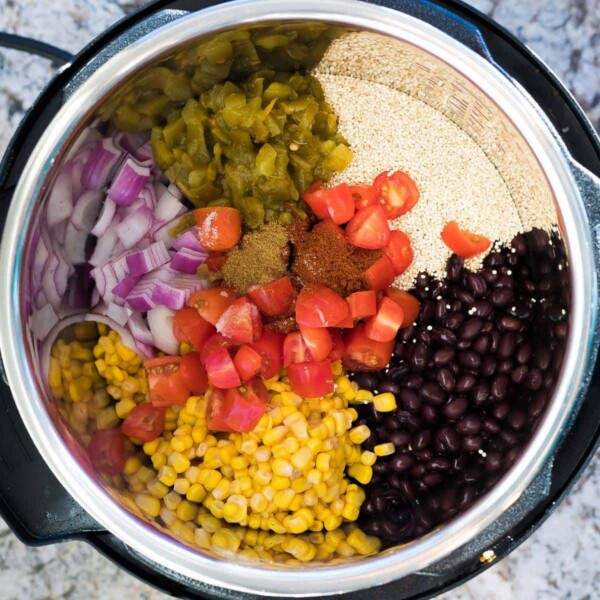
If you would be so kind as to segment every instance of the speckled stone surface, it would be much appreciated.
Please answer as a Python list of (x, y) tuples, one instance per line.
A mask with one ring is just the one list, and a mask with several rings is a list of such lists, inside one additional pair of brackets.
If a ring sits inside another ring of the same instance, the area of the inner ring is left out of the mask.
[[(592, 600), (600, 597), (600, 458), (598, 454), (568, 498), (545, 525), (516, 551), (476, 579), (442, 596), (443, 600)], [(574, 93), (596, 126), (600, 126), (600, 0), (470, 0), (471, 4), (493, 17), (528, 43), (567, 84)], [(0, 600), (82, 599), (141, 599), (155, 600), (168, 597), (127, 575), (84, 543), (76, 542), (38, 548), (25, 547), (0, 519)], [(75, 52), (105, 28), (141, 3), (135, 0), (0, 0), (0, 30), (37, 38)], [(0, 155), (23, 115), (52, 73), (49, 62), (12, 51), (0, 51)]]

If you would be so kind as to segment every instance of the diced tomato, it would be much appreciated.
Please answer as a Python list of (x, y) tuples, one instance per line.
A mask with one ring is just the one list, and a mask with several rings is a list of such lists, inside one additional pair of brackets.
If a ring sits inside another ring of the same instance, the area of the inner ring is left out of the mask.
[(353, 319), (349, 310), (345, 318), (341, 321), (336, 324), (336, 327), (339, 328), (346, 329), (353, 328), (355, 325), (354, 319)]
[(188, 303), (190, 307), (196, 308), (200, 316), (212, 325), (216, 325), (219, 318), (228, 307), (236, 300), (237, 296), (231, 289), (224, 287), (214, 287), (196, 292), (191, 296)]
[(332, 349), (328, 357), (331, 361), (335, 361), (339, 360), (343, 357), (345, 350), (345, 345), (341, 334), (335, 329), (330, 329), (330, 333), (332, 340)]
[(150, 403), (143, 403), (134, 407), (121, 426), (121, 432), (131, 438), (145, 442), (149, 442), (157, 438), (163, 431), (165, 424), (165, 407), (157, 407)]
[(341, 321), (346, 318), (349, 312), (349, 307), (345, 300), (338, 294), (325, 286), (317, 285), (302, 288), (296, 303), (296, 320), (298, 324), (310, 327), (326, 327), (335, 326)]
[(256, 286), (249, 289), (247, 295), (250, 299), (258, 308), (263, 315), (270, 317), (278, 316), (286, 313), (291, 309), (293, 302), (295, 293), (295, 289), (289, 277), (285, 276), (281, 278), (261, 286)]
[(180, 370), (184, 381), (192, 393), (198, 395), (204, 394), (208, 387), (208, 375), (198, 352), (191, 352), (181, 357)]
[(306, 344), (300, 332), (292, 332), (287, 334), (283, 343), (283, 366), (286, 367), (293, 363), (297, 363), (310, 361), (311, 357)]
[(324, 188), (310, 191), (305, 191), (302, 196), (318, 218), (323, 219), (329, 218), (338, 225), (348, 222), (354, 214), (355, 210), (354, 200), (347, 184), (342, 184), (328, 189)]
[(207, 356), (205, 365), (207, 370), (209, 383), (217, 388), (227, 389), (241, 385), (241, 380), (229, 353), (226, 348), (220, 348)]
[(230, 339), (226, 338), (219, 333), (215, 333), (209, 337), (200, 351), (200, 359), (203, 365), (206, 363), (206, 358), (208, 355), (221, 348), (230, 349), (235, 345)]
[(297, 394), (301, 396), (311, 398), (324, 396), (334, 391), (334, 385), (332, 368), (330, 359), (326, 359), (316, 362), (295, 363), (288, 366), (287, 371), (292, 389)]
[(417, 204), (420, 194), (416, 185), (412, 179), (404, 172), (399, 171), (389, 174), (386, 172), (381, 173), (374, 181), (373, 186), (379, 195), (381, 203), (384, 209), (387, 219), (394, 219), (408, 212)]
[(109, 475), (116, 475), (122, 472), (125, 462), (125, 439), (123, 433), (118, 429), (97, 430), (92, 437), (88, 447), (88, 453), (93, 466), (102, 473)]
[(380, 301), (378, 307), (377, 314), (368, 318), (365, 323), (365, 334), (372, 340), (380, 342), (387, 342), (394, 339), (403, 321), (404, 315), (403, 310), (394, 301), (389, 298), (384, 296)]
[(403, 311), (404, 317), (400, 328), (406, 327), (412, 324), (417, 320), (420, 310), (420, 303), (414, 296), (402, 290), (396, 288), (390, 287), (385, 290), (385, 295), (395, 302)]
[(358, 211), (368, 206), (375, 205), (378, 203), (378, 194), (372, 186), (364, 185), (356, 185), (348, 187), (355, 203), (356, 210)]
[(377, 296), (375, 291), (370, 290), (351, 293), (347, 298), (351, 316), (355, 320), (361, 319), (375, 314), (377, 310)]
[[(333, 345), (332, 339), (329, 330), (325, 328), (316, 328), (300, 325), (299, 327), (302, 338), (308, 350), (310, 358), (304, 360), (320, 361), (328, 357), (332, 349)], [(305, 361), (296, 361), (300, 363)]]
[(384, 248), (390, 243), (390, 231), (383, 208), (379, 205), (371, 205), (358, 211), (348, 224), (345, 231), (348, 241), (355, 246), (362, 248), (374, 250)]
[(218, 388), (211, 388), (207, 396), (208, 400), (207, 409), (207, 423), (208, 429), (212, 431), (229, 432), (234, 431), (226, 424), (226, 406), (225, 402), (226, 398), (226, 391)]
[(361, 325), (347, 332), (344, 337), (344, 341), (346, 345), (345, 352), (342, 361), (345, 368), (351, 371), (376, 371), (384, 369), (391, 359), (394, 347), (394, 341), (380, 342), (369, 339), (366, 334), (364, 325)]
[(411, 264), (414, 258), (414, 252), (412, 248), (410, 238), (404, 232), (398, 231), (392, 231), (389, 245), (384, 249), (384, 253), (390, 260), (393, 266), (394, 270), (396, 276), (402, 275)]
[(200, 350), (208, 338), (215, 333), (215, 327), (200, 316), (196, 308), (189, 307), (178, 310), (175, 315), (173, 321), (173, 332), (175, 336), (179, 341), (193, 346), (196, 350)]
[(395, 274), (393, 266), (391, 262), (387, 256), (383, 255), (363, 274), (363, 278), (366, 284), (371, 290), (380, 291), (391, 285), (395, 278)]
[(457, 221), (450, 221), (444, 228), (441, 234), (442, 239), (447, 246), (455, 253), (459, 256), (466, 259), (471, 258), (487, 250), (491, 244), (490, 240), (484, 236), (473, 233), (467, 230), (460, 229)]
[(257, 306), (245, 297), (243, 297), (234, 301), (222, 314), (216, 324), (217, 331), (226, 337), (239, 344), (246, 343), (253, 343), (259, 340), (262, 333), (262, 320)]
[(190, 394), (190, 390), (183, 379), (180, 369), (181, 361), (181, 357), (175, 356), (167, 356), (159, 358), (149, 359), (144, 361), (144, 365), (148, 381), (148, 385), (151, 402), (155, 406), (163, 406), (180, 405), (185, 403)]
[(237, 388), (228, 389), (226, 393), (225, 404), (225, 422), (228, 427), (237, 432), (252, 432), (266, 411), (268, 393), (260, 378), (255, 378), (246, 384)]
[(260, 339), (251, 347), (260, 354), (262, 359), (260, 372), (263, 377), (267, 379), (274, 377), (280, 371), (283, 366), (283, 344), (284, 338), (283, 334), (268, 330), (264, 330)]
[(233, 360), (237, 371), (242, 381), (243, 382), (247, 381), (258, 374), (261, 368), (261, 355), (248, 345), (242, 345), (237, 351)]
[(203, 247), (208, 250), (218, 252), (228, 250), (237, 244), (241, 236), (242, 231), (241, 226), (241, 215), (240, 211), (234, 208), (226, 207), (209, 207), (194, 210), (194, 214), (198, 228), (198, 238)]
[(211, 253), (206, 259), (204, 263), (207, 267), (209, 271), (213, 272), (217, 272), (221, 271), (225, 264), (228, 258), (226, 254), (218, 253)]

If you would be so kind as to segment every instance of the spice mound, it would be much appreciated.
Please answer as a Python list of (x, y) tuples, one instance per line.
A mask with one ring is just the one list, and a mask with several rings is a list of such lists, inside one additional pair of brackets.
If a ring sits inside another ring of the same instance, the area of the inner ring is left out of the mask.
[(319, 222), (312, 230), (297, 238), (294, 248), (294, 257), (292, 270), (300, 280), (304, 287), (310, 284), (321, 284), (344, 296), (367, 288), (363, 279), (363, 273), (381, 257), (381, 251), (366, 250), (352, 245), (347, 241), (341, 228), (331, 222)]
[(263, 285), (284, 275), (286, 271), (289, 258), (288, 235), (283, 227), (275, 223), (271, 223), (256, 231), (245, 235), (240, 245), (230, 251), (222, 272), (224, 282), (239, 294), (244, 295), (251, 286)]

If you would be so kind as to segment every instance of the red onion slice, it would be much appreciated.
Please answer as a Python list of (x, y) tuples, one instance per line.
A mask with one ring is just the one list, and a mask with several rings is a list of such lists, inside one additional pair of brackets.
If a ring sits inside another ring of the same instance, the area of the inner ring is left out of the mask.
[(44, 268), (50, 255), (44, 236), (42, 236), (38, 241), (34, 256), (32, 271), (32, 279), (33, 287), (36, 288), (40, 285), (44, 271)]
[(186, 216), (191, 213), (187, 212), (166, 223), (155, 229), (153, 233), (153, 237), (155, 241), (163, 241), (169, 249), (175, 238), (171, 234), (170, 232), (179, 225), (181, 219), (186, 217)]
[(170, 221), (180, 215), (187, 211), (186, 207), (167, 189), (158, 200), (156, 207), (155, 216), (158, 221)]
[(30, 327), (35, 337), (39, 340), (44, 340), (59, 320), (58, 316), (53, 308), (50, 304), (47, 304), (32, 314), (30, 321)]
[(91, 190), (83, 193), (75, 204), (71, 218), (71, 223), (80, 231), (90, 232), (94, 227), (104, 199), (104, 195), (101, 191), (95, 190)]
[(179, 343), (173, 333), (173, 319), (175, 311), (163, 306), (160, 306), (148, 312), (147, 316), (149, 328), (153, 338), (153, 342), (156, 347), (167, 354), (173, 355), (178, 353), (179, 349)]
[(42, 278), (42, 284), (43, 290), (48, 300), (56, 312), (59, 308), (61, 303), (61, 297), (57, 289), (55, 279), (55, 274), (59, 266), (59, 259), (55, 254), (51, 254), (47, 262)]
[(132, 156), (128, 156), (122, 164), (113, 180), (109, 190), (108, 197), (113, 200), (118, 204), (124, 206), (128, 206), (135, 201), (150, 176), (150, 168), (139, 164)]
[(150, 230), (154, 221), (153, 212), (146, 207), (142, 207), (140, 210), (124, 218), (115, 228), (116, 233), (121, 242), (126, 249), (130, 249), (142, 240), (142, 239)]
[(208, 253), (200, 243), (197, 236), (198, 232), (198, 228), (194, 226), (180, 234), (173, 242), (171, 247), (177, 251), (183, 248), (187, 248), (194, 251), (204, 253), (208, 256)]
[(73, 210), (73, 187), (71, 178), (73, 166), (72, 164), (67, 163), (62, 166), (53, 183), (48, 198), (46, 209), (47, 222), (49, 227), (55, 227), (70, 217)]
[(162, 241), (151, 244), (143, 250), (127, 255), (126, 260), (130, 275), (142, 275), (150, 272), (165, 264), (169, 261), (170, 257), (166, 247)]
[(141, 132), (118, 132), (113, 139), (115, 144), (127, 152), (133, 154), (143, 145), (148, 142), (148, 134)]
[(106, 314), (108, 317), (112, 319), (120, 325), (125, 326), (128, 320), (132, 314), (132, 310), (126, 307), (119, 306), (114, 303), (109, 303)]
[(199, 266), (204, 263), (207, 257), (207, 254), (188, 249), (189, 248), (183, 248), (178, 250), (171, 262), (171, 267), (175, 270), (184, 273), (191, 274), (195, 274)]
[(100, 215), (96, 223), (91, 230), (92, 234), (98, 237), (103, 235), (111, 224), (115, 215), (116, 207), (116, 203), (108, 198), (107, 197), (102, 207)]
[(65, 234), (64, 245), (64, 253), (69, 262), (74, 265), (84, 264), (86, 262), (85, 251), (86, 243), (89, 233), (85, 231), (79, 230), (71, 223), (68, 223)]
[(136, 342), (141, 342), (148, 345), (153, 344), (153, 340), (152, 335), (144, 319), (141, 314), (137, 312), (133, 312), (128, 321), (127, 325)]
[(85, 190), (98, 190), (106, 186), (121, 160), (124, 155), (123, 151), (117, 146), (111, 138), (105, 138), (94, 147), (84, 167), (81, 178), (81, 182)]

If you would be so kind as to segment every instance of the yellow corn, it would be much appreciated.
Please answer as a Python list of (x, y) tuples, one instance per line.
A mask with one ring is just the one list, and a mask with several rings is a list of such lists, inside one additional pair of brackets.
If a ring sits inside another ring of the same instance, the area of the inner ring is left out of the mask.
[(391, 392), (387, 392), (385, 393), (376, 395), (373, 399), (373, 403), (376, 410), (380, 412), (389, 412), (396, 409), (397, 405), (395, 397)]
[(374, 447), (374, 451), (376, 455), (381, 457), (390, 455), (394, 453), (395, 449), (394, 444), (390, 442), (386, 443), (380, 444)]

